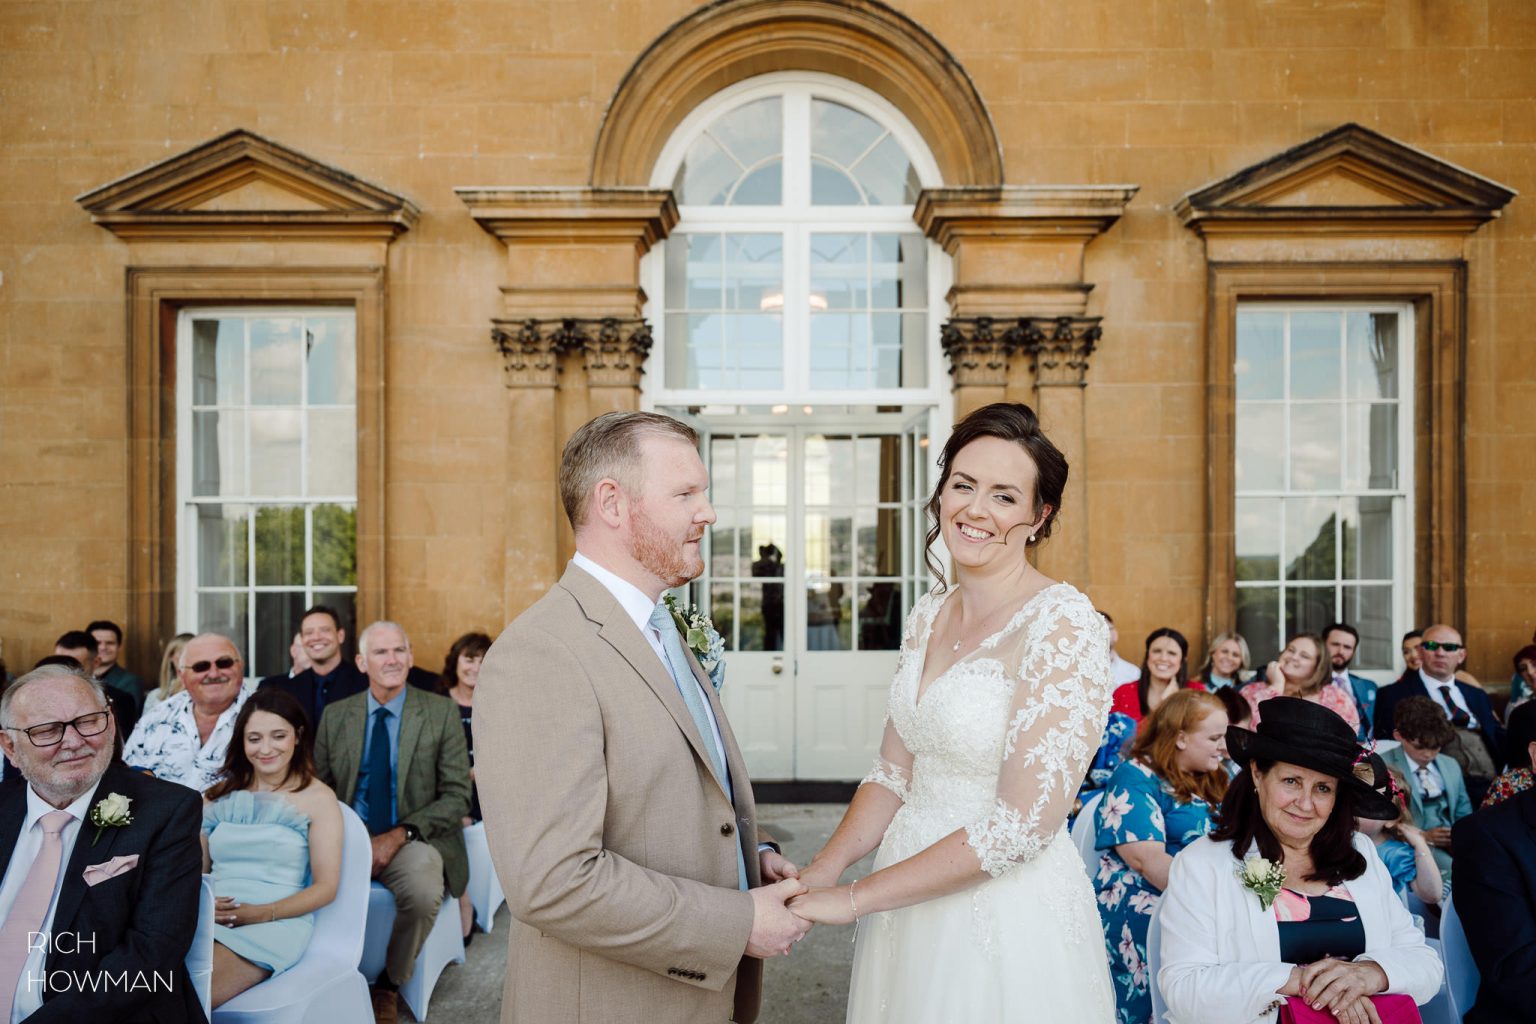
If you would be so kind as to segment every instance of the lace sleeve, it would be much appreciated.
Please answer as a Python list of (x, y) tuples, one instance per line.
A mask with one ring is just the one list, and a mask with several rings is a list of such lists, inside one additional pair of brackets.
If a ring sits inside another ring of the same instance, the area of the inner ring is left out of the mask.
[(876, 784), (884, 787), (905, 803), (910, 789), (910, 777), (909, 768), (893, 763), (882, 756), (876, 758), (873, 768), (864, 778), (859, 785)]
[(966, 827), (968, 841), (985, 871), (995, 877), (1037, 856), (1062, 828), (1101, 738), (1110, 705), (1111, 685), (1108, 630), (1101, 617), (1083, 596), (1074, 594), (1042, 613), (1027, 629), (994, 805), (990, 813)]

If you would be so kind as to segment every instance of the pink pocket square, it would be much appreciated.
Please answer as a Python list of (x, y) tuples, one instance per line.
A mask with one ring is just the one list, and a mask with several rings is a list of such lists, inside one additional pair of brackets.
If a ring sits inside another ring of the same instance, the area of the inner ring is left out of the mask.
[(139, 860), (139, 856), (135, 854), (115, 857), (103, 863), (87, 866), (83, 872), (83, 878), (87, 885), (93, 886), (135, 868)]

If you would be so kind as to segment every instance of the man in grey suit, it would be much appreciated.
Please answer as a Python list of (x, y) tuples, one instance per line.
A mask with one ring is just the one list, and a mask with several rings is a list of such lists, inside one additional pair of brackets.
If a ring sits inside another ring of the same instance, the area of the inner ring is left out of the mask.
[(761, 958), (786, 952), (810, 927), (784, 904), (804, 890), (795, 867), (759, 839), (750, 779), (717, 695), (660, 599), (703, 571), (699, 542), (714, 517), (694, 432), (674, 419), (645, 413), (609, 413), (581, 427), (566, 445), (559, 474), (563, 504), (575, 532), (577, 553), (560, 582), (505, 630), (484, 660), (476, 695), (477, 775), (493, 858), (513, 915), (502, 1015), (503, 1024), (698, 1024), (755, 1020), (760, 1005)]

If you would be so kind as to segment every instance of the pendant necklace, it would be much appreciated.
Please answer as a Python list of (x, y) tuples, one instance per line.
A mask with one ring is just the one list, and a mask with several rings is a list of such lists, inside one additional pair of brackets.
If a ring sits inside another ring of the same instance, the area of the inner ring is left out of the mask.
[[(1009, 602), (1005, 601), (986, 616), (980, 621), (984, 624), (992, 620), (1002, 608), (1007, 607)], [(958, 653), (965, 640), (965, 636), (962, 636), (951, 645), (952, 653)]]

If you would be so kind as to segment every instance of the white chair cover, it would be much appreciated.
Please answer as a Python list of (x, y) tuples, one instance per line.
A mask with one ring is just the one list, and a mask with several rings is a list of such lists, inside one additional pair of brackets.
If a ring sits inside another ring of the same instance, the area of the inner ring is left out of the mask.
[(1094, 847), (1096, 824), (1094, 820), (1097, 808), (1103, 797), (1103, 791), (1096, 793), (1084, 804), (1076, 818), (1071, 832), (1071, 836), (1087, 871), (1090, 881), (1094, 880), (1098, 870), (1100, 854)]
[[(450, 963), (464, 963), (465, 955), (457, 900), (445, 897), (440, 906), (433, 927), (419, 952), (411, 978), (400, 989), (400, 994), (418, 1021), (425, 1021), (432, 991), (443, 969)], [(369, 886), (367, 919), (360, 968), (362, 976), (372, 985), (384, 969), (388, 943), (396, 911), (394, 897), (384, 885), (374, 882)]]
[(1472, 957), (1466, 937), (1455, 911), (1452, 899), (1447, 898), (1443, 905), (1440, 933), (1443, 958), (1446, 970), (1446, 979), (1456, 1020), (1461, 1020), (1474, 1005), (1480, 980), (1479, 970)]
[(213, 953), (214, 915), (215, 896), (211, 876), (206, 874), (201, 877), (197, 927), (192, 944), (184, 961), (195, 992), (202, 1006), (205, 1017), (210, 1011)]
[(492, 863), (483, 821), (464, 828), (464, 837), (469, 863), (468, 890), (476, 921), (484, 932), (492, 931), (495, 916), (498, 909), (506, 900)]
[(1167, 1008), (1160, 991), (1157, 974), (1160, 963), (1160, 924), (1159, 915), (1161, 903), (1160, 898), (1149, 922), (1146, 948), (1148, 980), (1153, 1016), (1153, 1024), (1167, 1024)]

